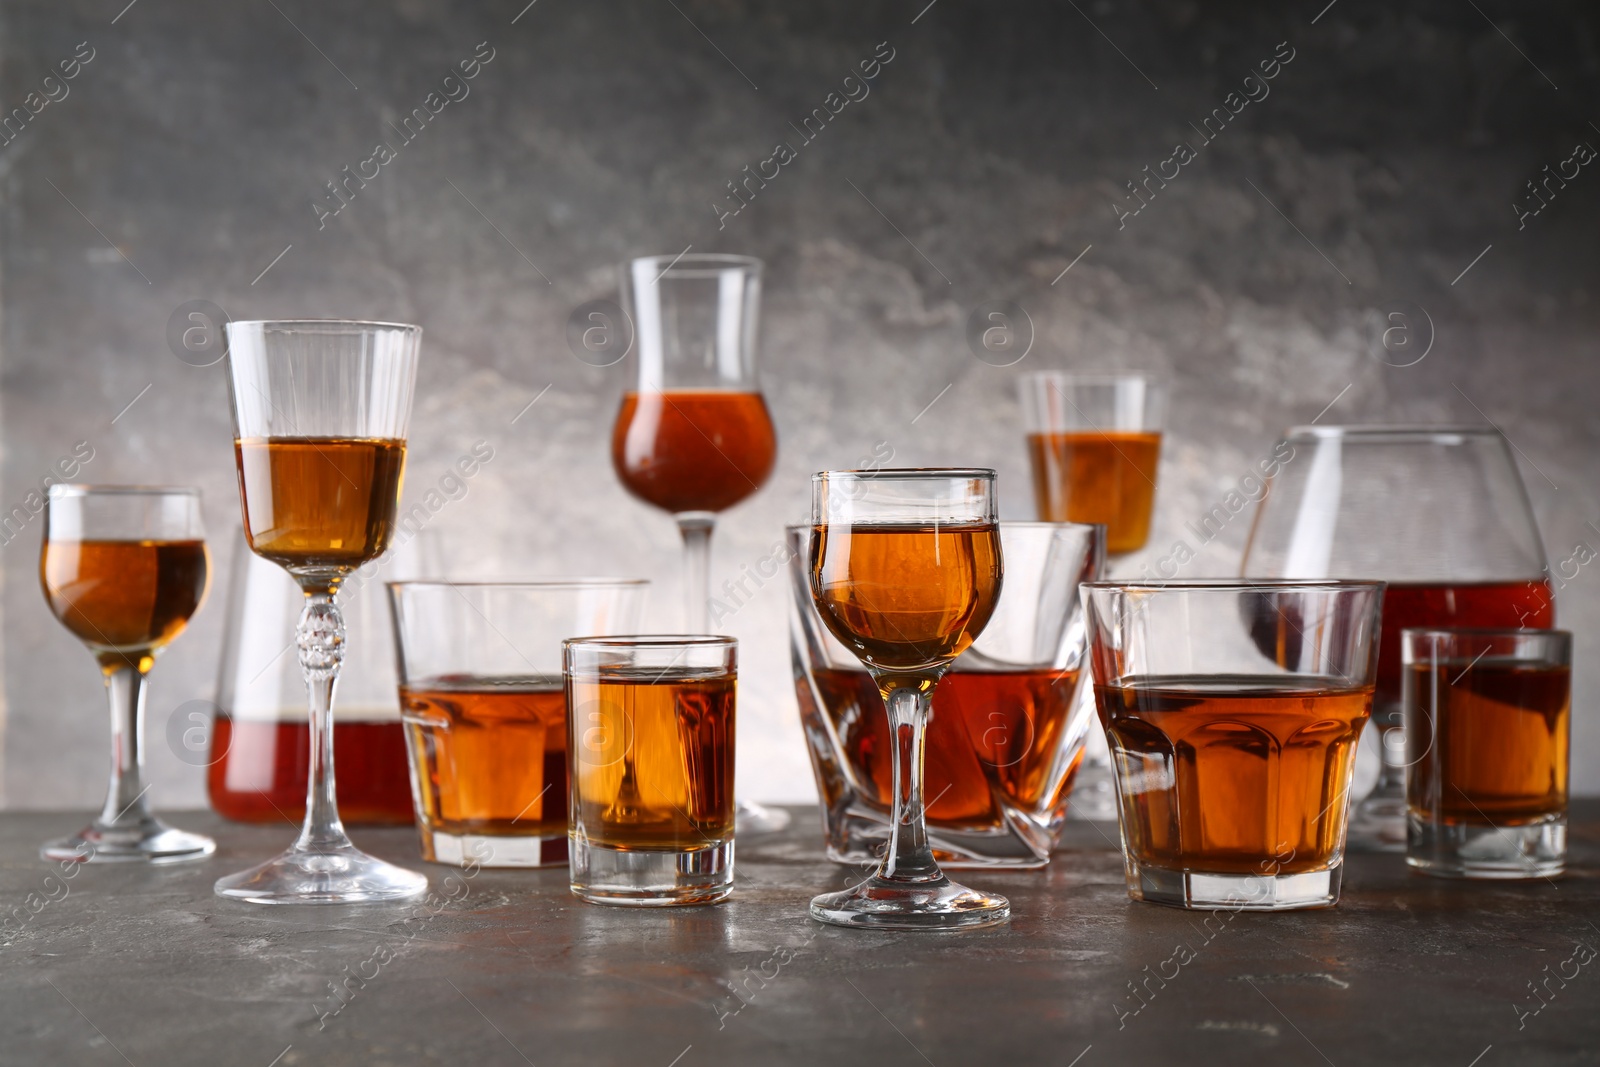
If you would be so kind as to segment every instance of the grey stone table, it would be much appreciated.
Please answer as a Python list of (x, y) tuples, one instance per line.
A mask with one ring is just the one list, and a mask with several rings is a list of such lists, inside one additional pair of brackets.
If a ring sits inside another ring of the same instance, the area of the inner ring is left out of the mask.
[[(1341, 904), (1332, 910), (1271, 915), (1186, 912), (1128, 902), (1110, 828), (1075, 823), (1046, 871), (971, 875), (968, 880), (1010, 895), (1016, 917), (1003, 928), (953, 935), (863, 934), (821, 927), (805, 917), (810, 894), (846, 884), (854, 873), (822, 861), (814, 811), (801, 810), (785, 835), (740, 842), (738, 892), (724, 906), (647, 912), (587, 906), (568, 895), (564, 870), (458, 872), (425, 864), (439, 898), (432, 905), (286, 909), (227, 903), (211, 895), (212, 880), (284, 845), (286, 829), (228, 825), (208, 814), (175, 815), (174, 823), (216, 835), (220, 853), (204, 863), (158, 870), (86, 868), (64, 882), (34, 854), (40, 840), (78, 828), (82, 815), (0, 815), (0, 1063), (87, 1065), (507, 1064), (696, 1067), (703, 1065), (1002, 1064), (1399, 1064), (1453, 1067), (1600, 1062), (1600, 928), (1600, 802), (1576, 806), (1572, 873), (1551, 883), (1465, 884), (1409, 876), (1397, 855), (1353, 855)], [(408, 830), (358, 831), (357, 841), (385, 858), (417, 863)]]

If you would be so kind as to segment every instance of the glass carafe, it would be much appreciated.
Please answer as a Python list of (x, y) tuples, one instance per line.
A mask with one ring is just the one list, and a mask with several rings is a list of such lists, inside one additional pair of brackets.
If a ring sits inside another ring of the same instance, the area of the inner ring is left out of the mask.
[[(208, 774), (208, 790), (212, 806), (226, 818), (246, 822), (300, 822), (305, 814), (309, 737), (305, 687), (293, 642), (294, 625), (305, 600), (294, 580), (279, 566), (252, 553), (241, 536), (235, 553)], [(391, 555), (352, 574), (339, 594), (348, 632), (334, 724), (340, 813), (349, 824), (411, 824), (413, 813), (384, 580), (415, 575), (422, 550), (421, 539), (406, 539), (402, 528)]]

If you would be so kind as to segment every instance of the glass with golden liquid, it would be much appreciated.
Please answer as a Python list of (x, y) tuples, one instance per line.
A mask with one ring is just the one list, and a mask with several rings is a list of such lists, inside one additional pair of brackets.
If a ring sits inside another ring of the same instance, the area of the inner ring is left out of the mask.
[(584, 578), (512, 583), (413, 581), (388, 583), (400, 677), (399, 694), (422, 856), (432, 862), (507, 867), (565, 865), (568, 861), (568, 716), (562, 669), (562, 641), (573, 634), (615, 634), (636, 631), (648, 583), (643, 580)]
[(1560, 630), (1406, 629), (1402, 635), (1404, 729), (1406, 741), (1407, 857), (1410, 866), (1424, 873), (1447, 877), (1510, 879), (1551, 877), (1565, 871), (1570, 755), (1571, 634)]
[(1079, 374), (1040, 372), (1023, 376), (1019, 384), (1027, 436), (1037, 514), (1042, 521), (1102, 524), (1107, 527), (1106, 550), (1113, 556), (1137, 551), (1145, 546), (1150, 532), (1166, 404), (1166, 388), (1159, 380), (1144, 374)]
[(104, 676), (112, 723), (111, 777), (102, 813), (80, 834), (45, 844), (41, 856), (52, 861), (169, 863), (206, 857), (216, 849), (210, 838), (170, 828), (151, 812), (143, 772), (145, 678), (161, 651), (182, 633), (205, 599), (209, 583), (209, 562), (197, 488), (51, 485), (45, 506), (39, 576), (46, 601), (55, 617), (94, 654)]
[[(942, 868), (1044, 866), (1066, 818), (1068, 799), (1094, 717), (1092, 700), (1077, 699), (1086, 656), (1079, 583), (1101, 577), (1104, 528), (1077, 524), (1000, 522), (998, 527), (1006, 577), (987, 626), (967, 650), (957, 657), (934, 690), (924, 752), (926, 820), (931, 849)], [(792, 590), (791, 645), (797, 700), (821, 800), (820, 809), (829, 859), (855, 865), (873, 863), (882, 853), (890, 836), (895, 746), (878, 683), (853, 652), (827, 630), (810, 594), (812, 526), (794, 525), (787, 529)]]
[(859, 659), (876, 683), (885, 706), (892, 751), (890, 836), (877, 872), (849, 891), (819, 895), (811, 901), (810, 916), (821, 922), (861, 929), (945, 930), (982, 927), (1007, 921), (1010, 914), (1007, 898), (955, 884), (940, 869), (927, 834), (924, 761), (933, 692), (953, 661), (969, 648), (988, 623), (1001, 593), (1003, 566), (992, 470), (927, 468), (821, 472), (813, 476), (809, 593), (826, 629)]
[(337, 594), (350, 573), (384, 555), (395, 529), (421, 334), (419, 327), (402, 324), (332, 320), (235, 321), (227, 324), (229, 380), (235, 431), (235, 454), (246, 537), (254, 553), (283, 567), (299, 585), (305, 600), (293, 640), (309, 695), (310, 746), (305, 820), (298, 839), (279, 857), (216, 881), (215, 890), (220, 896), (256, 903), (353, 903), (405, 899), (426, 891), (426, 877), (364, 854), (351, 843), (340, 819), (335, 791), (333, 697), (345, 650), (346, 630)]
[(571, 890), (590, 903), (650, 906), (709, 904), (725, 899), (732, 890), (735, 804), (733, 800), (737, 640), (723, 637), (643, 637), (577, 638), (564, 642), (570, 788), (569, 818)]
[(1372, 709), (1382, 582), (1178, 581), (1161, 583), (1088, 582), (1085, 589), (1098, 711), (1110, 744), (1118, 787), (1119, 814), (1129, 895), (1134, 899), (1185, 907), (1273, 910), (1332, 906), (1339, 897), (1357, 743)]

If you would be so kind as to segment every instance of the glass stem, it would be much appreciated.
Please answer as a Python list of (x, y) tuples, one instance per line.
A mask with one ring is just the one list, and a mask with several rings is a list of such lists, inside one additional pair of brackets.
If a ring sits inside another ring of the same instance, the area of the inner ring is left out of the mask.
[(123, 666), (112, 670), (104, 677), (108, 695), (112, 737), (111, 766), (107, 797), (99, 821), (100, 826), (108, 828), (135, 827), (151, 818), (146, 798), (147, 787), (143, 783), (144, 742), (143, 733), (145, 690), (143, 673), (133, 667)]
[(923, 680), (896, 679), (878, 683), (885, 701), (894, 748), (892, 767), (893, 805), (890, 842), (879, 874), (881, 878), (896, 881), (924, 882), (943, 878), (928, 843), (925, 821), (923, 782), (925, 732), (931, 713), (931, 684)]
[(675, 515), (684, 544), (685, 630), (687, 634), (710, 634), (709, 610), (710, 590), (710, 543), (715, 521), (714, 514), (707, 512), (688, 512)]
[(351, 847), (337, 809), (335, 780), (332, 706), (337, 679), (344, 652), (345, 626), (331, 589), (306, 589), (306, 603), (296, 628), (299, 657), (309, 696), (309, 772), (305, 822), (294, 847), (299, 850), (322, 851)]

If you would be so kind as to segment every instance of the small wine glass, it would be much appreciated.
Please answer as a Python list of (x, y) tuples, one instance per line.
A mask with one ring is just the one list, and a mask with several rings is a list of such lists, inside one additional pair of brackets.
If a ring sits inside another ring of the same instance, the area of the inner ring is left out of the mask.
[(927, 838), (923, 784), (924, 743), (933, 690), (953, 660), (969, 647), (988, 622), (999, 597), (1003, 570), (992, 469), (882, 469), (817, 473), (813, 478), (810, 592), (827, 629), (855, 653), (876, 681), (887, 710), (894, 750), (890, 841), (878, 871), (853, 889), (815, 897), (809, 914), (821, 922), (856, 928), (942, 930), (989, 926), (1009, 919), (1009, 902), (1003, 897), (966, 888), (949, 880), (938, 866)]
[(1386, 581), (1372, 722), (1384, 767), (1378, 787), (1352, 815), (1351, 840), (1395, 851), (1405, 847), (1405, 745), (1401, 713), (1401, 631), (1409, 627), (1551, 628), (1556, 618), (1540, 533), (1507, 440), (1492, 427), (1406, 426), (1307, 426), (1290, 429), (1273, 453), (1282, 459), (1256, 512), (1241, 563), (1243, 577), (1377, 579)]
[[(632, 495), (673, 515), (684, 544), (685, 634), (710, 635), (710, 543), (717, 515), (757, 492), (772, 475), (778, 442), (770, 413), (759, 387), (756, 369), (762, 261), (751, 257), (721, 254), (655, 255), (633, 259), (621, 269), (621, 290), (636, 328), (638, 357), (637, 385), (623, 396), (612, 430), (612, 461), (620, 481)], [(738, 805), (741, 831), (759, 833), (780, 829), (789, 822), (787, 813), (742, 800)]]
[(59, 621), (92, 651), (101, 667), (110, 704), (112, 755), (108, 794), (100, 816), (79, 834), (43, 845), (42, 858), (53, 861), (169, 863), (203, 858), (216, 850), (211, 838), (170, 828), (150, 811), (143, 776), (145, 678), (161, 651), (182, 632), (205, 599), (209, 583), (209, 555), (204, 539), (199, 490), (191, 488), (66, 485), (51, 485), (45, 505), (40, 577), (46, 601)]
[(253, 552), (282, 566), (297, 580), (306, 599), (295, 638), (310, 700), (310, 751), (306, 816), (299, 838), (281, 856), (217, 881), (215, 891), (221, 896), (257, 903), (357, 903), (411, 898), (426, 891), (426, 877), (366, 855), (351, 843), (340, 820), (335, 793), (332, 700), (344, 652), (345, 626), (335, 596), (348, 574), (385, 553), (395, 527), (421, 332), (415, 325), (330, 320), (238, 321), (228, 324), (230, 383), (236, 435), (235, 450), (246, 534)]

